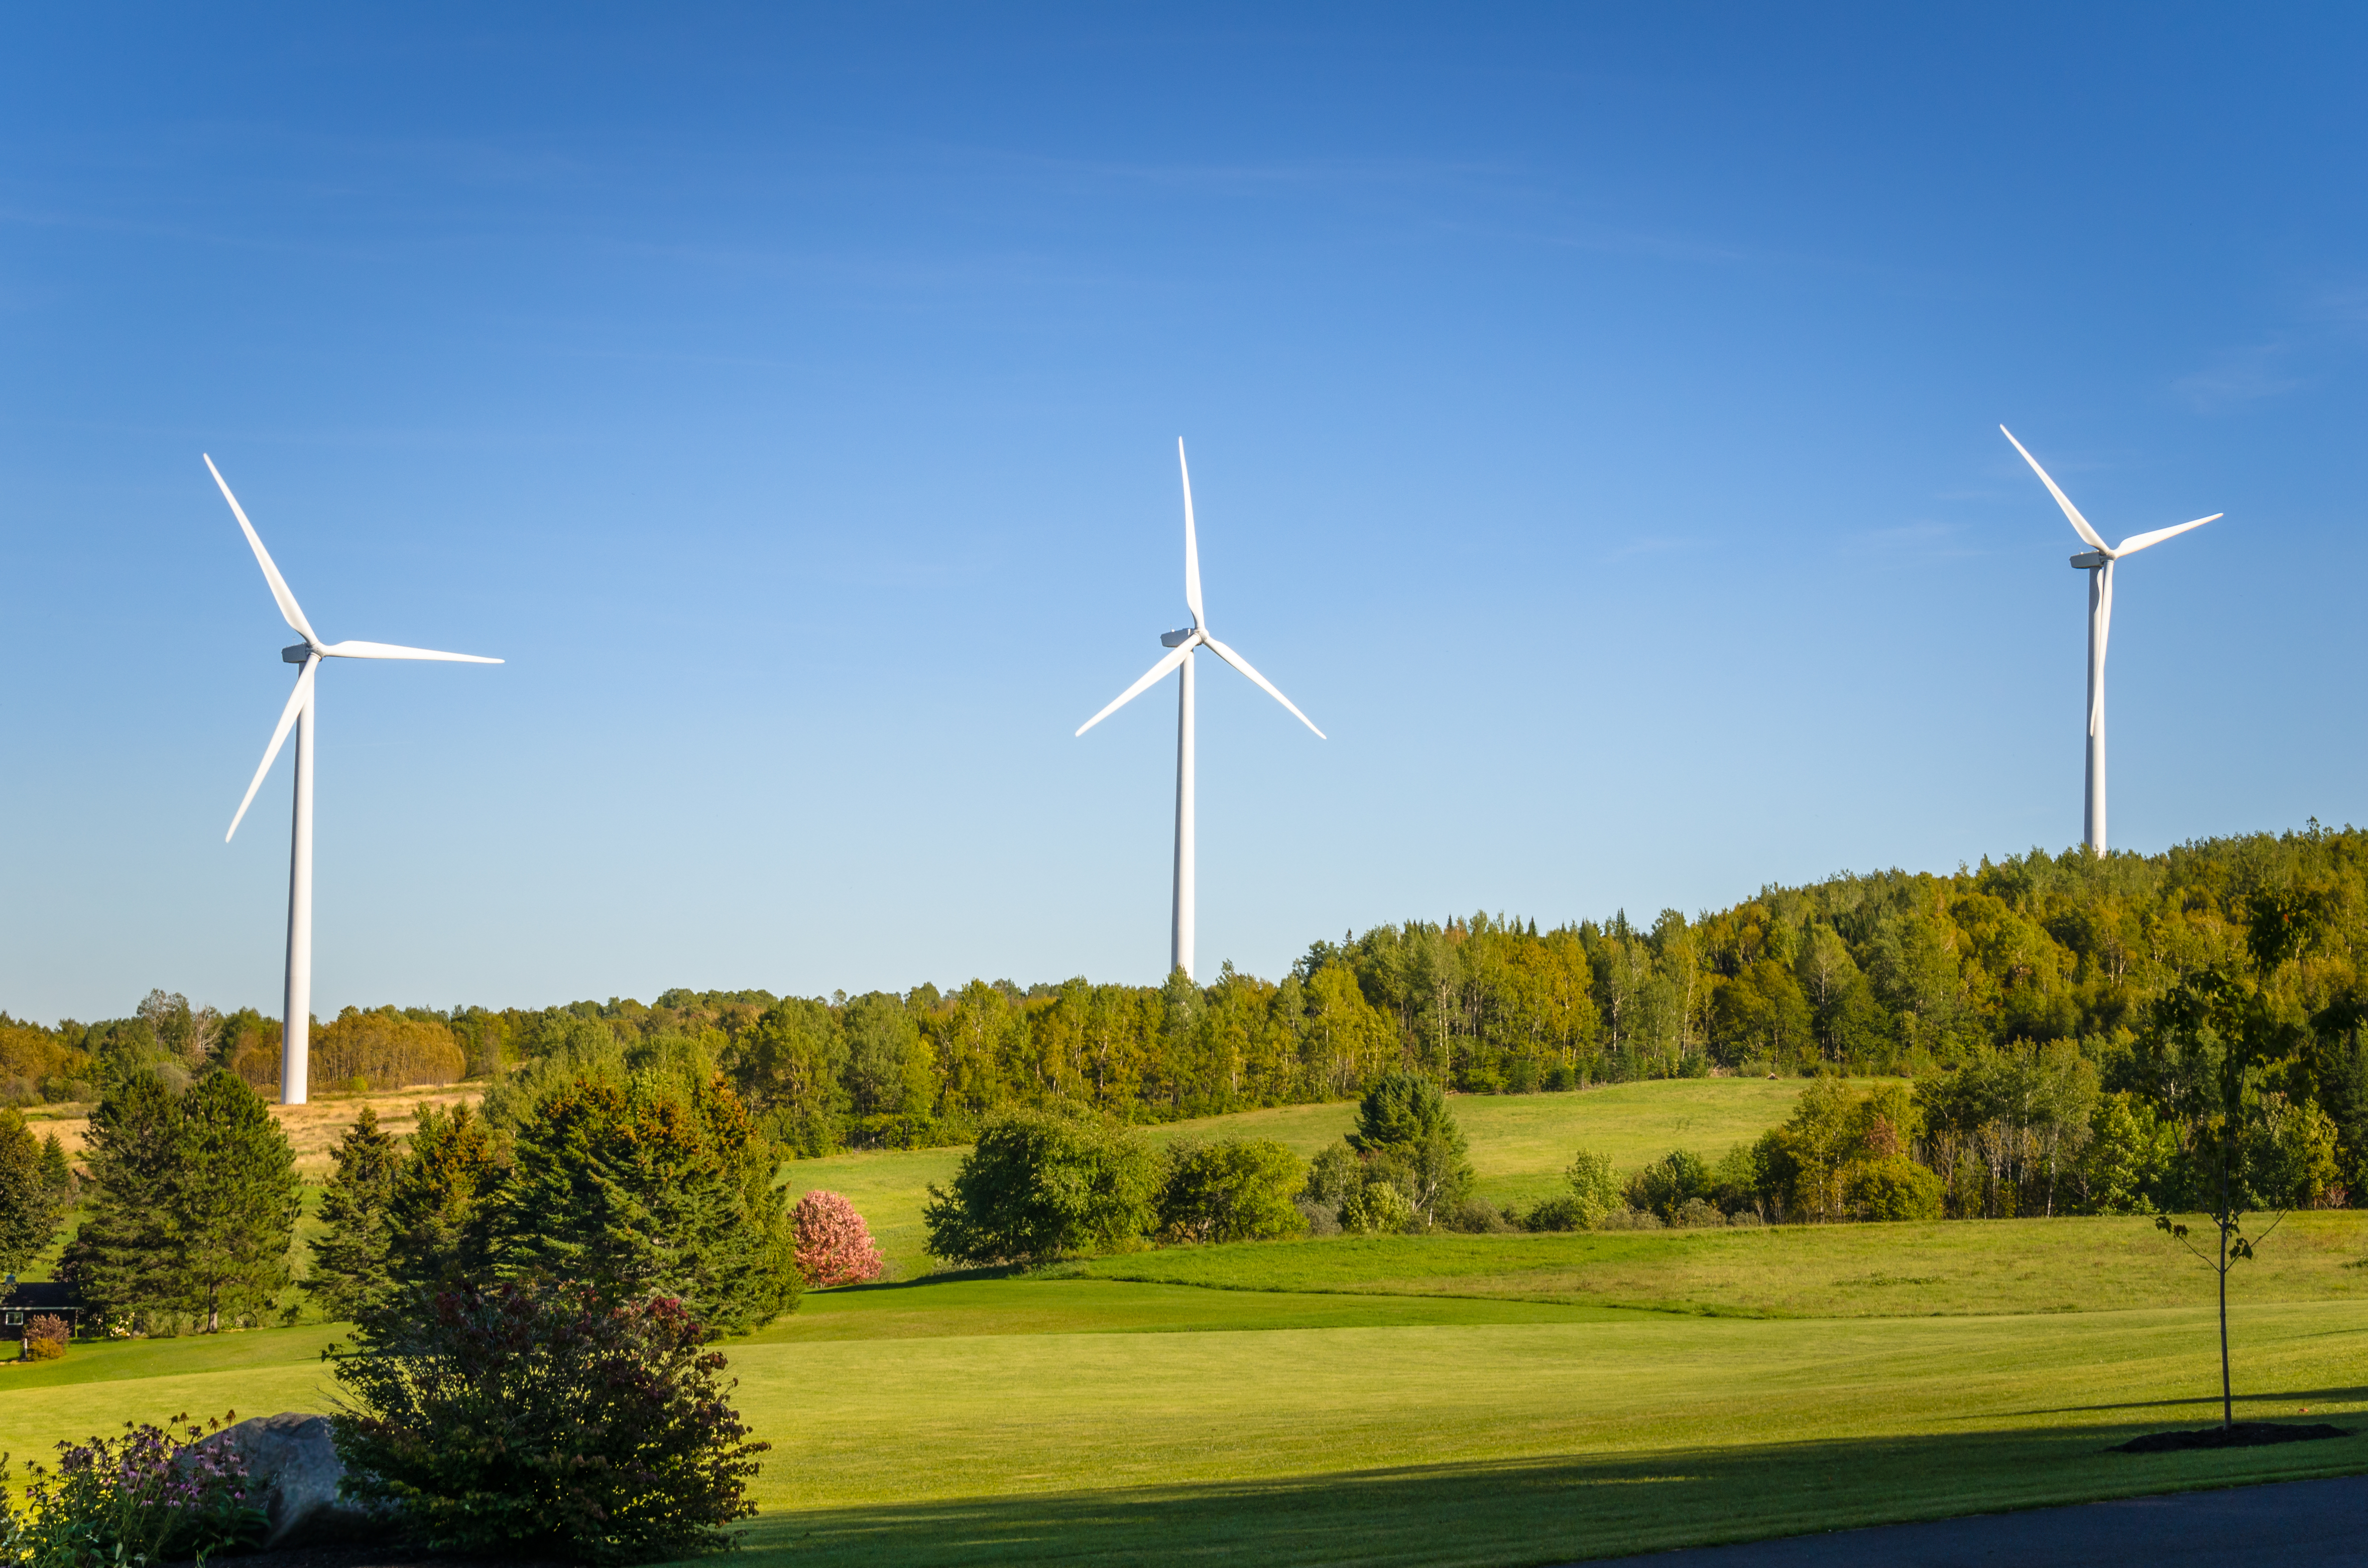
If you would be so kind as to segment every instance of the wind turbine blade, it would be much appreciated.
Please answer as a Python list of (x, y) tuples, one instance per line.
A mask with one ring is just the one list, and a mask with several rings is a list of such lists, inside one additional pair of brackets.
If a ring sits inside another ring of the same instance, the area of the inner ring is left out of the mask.
[(1075, 734), (1080, 736), (1180, 665), (1194, 646), (1194, 640), (1189, 640), (1167, 654), (1119, 697), (1078, 728)]
[(1275, 687), (1229, 647), (1204, 634), (1203, 640), (1212, 652), (1251, 680), (1288, 710), (1320, 738), (1328, 738)]
[(305, 703), (313, 686), (321, 657), (316, 653), (308, 658), (299, 676), (262, 760), (250, 783), (225, 835), (225, 843), (230, 842), (275, 760)]
[(321, 647), (318, 651), (321, 655), (374, 659), (415, 660), (472, 663), (496, 665), (504, 663), (501, 659), (470, 654), (427, 650), (355, 640), (347, 641)]
[(2134, 536), (2123, 541), (2112, 552), (2116, 556), (2125, 556), (2217, 519), (2226, 514), (2215, 514), (2189, 522)]
[(1204, 624), (1205, 618), (1202, 602), (1192, 503), (1183, 440), (1179, 436), (1178, 444), (1179, 470), (1182, 479), (1185, 511), (1186, 551), (1185, 596), (1197, 630)]
[(257, 559), (270, 590), (288, 624), (303, 637), (307, 643), (317, 649), (321, 643), (305, 618), (297, 601), (249, 520), (209, 455), (201, 454)]
[(2000, 428), (2055, 498), (2079, 536), (2094, 549), (2110, 555), (2113, 553), (2056, 483), (2002, 424)]

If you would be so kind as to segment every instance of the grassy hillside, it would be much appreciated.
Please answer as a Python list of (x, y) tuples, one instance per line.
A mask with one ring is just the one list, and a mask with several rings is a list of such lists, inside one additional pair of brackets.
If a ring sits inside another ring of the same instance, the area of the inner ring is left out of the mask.
[[(1714, 1157), (1786, 1118), (1801, 1090), (1801, 1081), (1727, 1077), (1638, 1083), (1558, 1094), (1455, 1096), (1451, 1105), (1468, 1138), (1480, 1196), (1492, 1202), (1527, 1205), (1563, 1188), (1563, 1171), (1581, 1146), (1607, 1153), (1620, 1169), (1634, 1168), (1680, 1146)], [(919, 1215), (928, 1185), (950, 1180), (962, 1150), (846, 1153), (794, 1163), (786, 1172), (793, 1194), (819, 1187), (843, 1192), (864, 1215), (898, 1278), (910, 1278), (930, 1266), (922, 1249)], [(1355, 1122), (1353, 1102), (1274, 1108), (1166, 1124), (1144, 1130), (1153, 1142), (1238, 1136), (1271, 1138), (1307, 1158), (1345, 1133)]]
[[(2212, 1300), (2212, 1274), (2143, 1218), (2089, 1218), (1502, 1236), (1377, 1237), (1175, 1249), (1120, 1256), (1062, 1267), (1059, 1275), (1266, 1291), (1340, 1291), (1366, 1295), (1457, 1295), (1732, 1315), (1843, 1318), (2063, 1312), (2205, 1305)], [(2240, 1302), (2368, 1301), (2368, 1212), (2339, 1210), (2294, 1214), (2232, 1278), (2231, 1300)]]

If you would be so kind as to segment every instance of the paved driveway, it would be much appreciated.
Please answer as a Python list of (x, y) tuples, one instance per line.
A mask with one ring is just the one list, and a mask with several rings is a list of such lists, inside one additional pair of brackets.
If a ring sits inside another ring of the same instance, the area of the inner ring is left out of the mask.
[(1695, 1549), (1592, 1562), (1587, 1568), (2050, 1568), (2126, 1563), (2160, 1568), (2357, 1568), (2368, 1563), (2368, 1475), (2184, 1494), (1815, 1535), (1732, 1546)]

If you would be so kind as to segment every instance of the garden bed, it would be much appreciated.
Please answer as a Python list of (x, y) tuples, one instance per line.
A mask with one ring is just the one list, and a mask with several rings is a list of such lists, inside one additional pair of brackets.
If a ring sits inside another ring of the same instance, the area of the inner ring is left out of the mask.
[(2149, 1434), (2115, 1447), (2115, 1452), (2147, 1453), (2254, 1447), (2341, 1437), (2352, 1435), (2351, 1430), (2324, 1424), (2297, 1425), (2263, 1422), (2244, 1422), (2202, 1429)]

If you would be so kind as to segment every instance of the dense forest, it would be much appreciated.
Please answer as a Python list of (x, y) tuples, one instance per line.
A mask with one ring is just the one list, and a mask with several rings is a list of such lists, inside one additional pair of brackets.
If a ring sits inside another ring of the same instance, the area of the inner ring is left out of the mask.
[[(1894, 870), (1777, 888), (1720, 912), (1556, 926), (1492, 915), (1387, 926), (1315, 944), (1279, 983), (1225, 969), (1207, 986), (1173, 975), (1164, 986), (989, 982), (824, 999), (694, 991), (539, 1009), (354, 1008), (315, 1028), (313, 1082), (323, 1091), (497, 1075), (574, 1045), (696, 1041), (795, 1152), (966, 1142), (986, 1112), (1010, 1105), (1085, 1107), (1139, 1122), (1355, 1096), (1387, 1069), (1412, 1067), (1463, 1093), (1520, 1093), (1639, 1078), (1733, 1073), (1896, 1074), (1915, 1078), (1929, 1158), (1982, 1148), (1991, 1192), (2042, 1179), (2043, 1150), (2116, 1093), (2176, 1119), (2206, 1074), (2214, 1036), (2195, 1025), (2197, 989), (2243, 987), (2256, 1017), (2282, 1032), (2265, 1085), (2329, 1119), (2349, 1190), (2368, 1192), (2368, 1080), (2362, 1058), (2362, 946), (2368, 928), (2368, 830), (2302, 832), (2199, 841), (2156, 855), (2033, 852), (1941, 875)], [(135, 1063), (172, 1076), (223, 1062), (261, 1088), (276, 1083), (279, 1024), (249, 1010), (223, 1016), (158, 991), (130, 1018), (45, 1028), (0, 1017), (0, 1091), (17, 1100), (89, 1098), (110, 1073)]]

